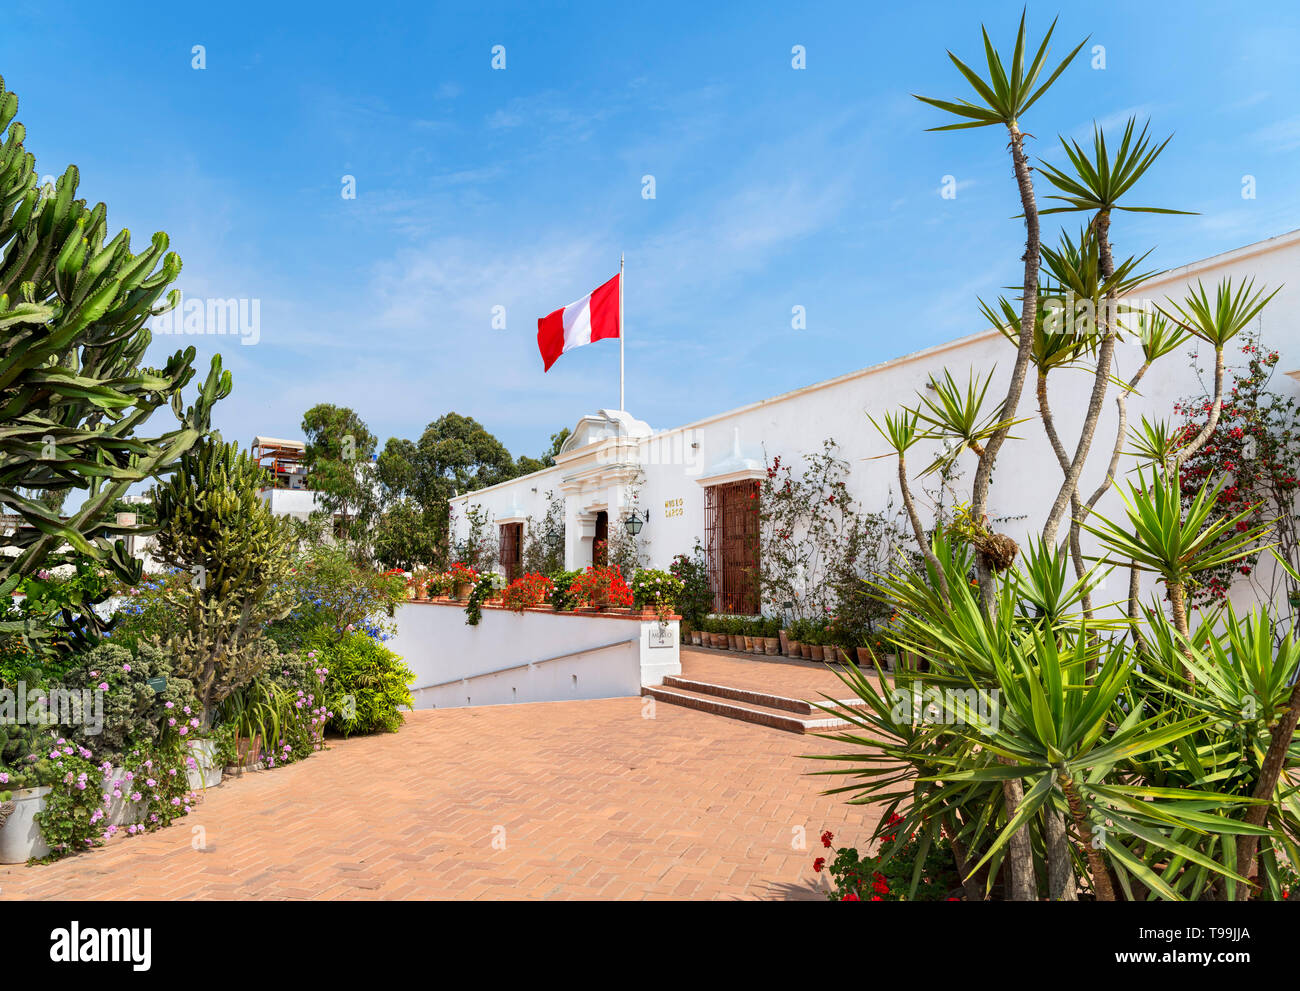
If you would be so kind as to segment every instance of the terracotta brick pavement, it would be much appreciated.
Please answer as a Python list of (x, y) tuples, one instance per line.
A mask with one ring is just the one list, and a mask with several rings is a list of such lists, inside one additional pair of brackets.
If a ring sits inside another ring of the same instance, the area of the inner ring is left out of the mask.
[(775, 694), (790, 698), (818, 702), (823, 701), (823, 693), (839, 700), (852, 698), (853, 694), (828, 665), (820, 662), (798, 661), (779, 656), (764, 657), (682, 648), (681, 653), (682, 677), (725, 686)]
[[(415, 712), (399, 734), (339, 741), (300, 764), (232, 779), (208, 793), (190, 816), (155, 834), (114, 840), (101, 849), (48, 866), (0, 868), (0, 899), (226, 899), (765, 899), (820, 898), (811, 869), (822, 828), (831, 828), (844, 840), (866, 839), (874, 814), (818, 794), (827, 780), (804, 773), (821, 765), (798, 755), (833, 750), (834, 744), (638, 698)], [(806, 850), (792, 849), (796, 828), (806, 833)], [(201, 827), (207, 847), (191, 847)]]

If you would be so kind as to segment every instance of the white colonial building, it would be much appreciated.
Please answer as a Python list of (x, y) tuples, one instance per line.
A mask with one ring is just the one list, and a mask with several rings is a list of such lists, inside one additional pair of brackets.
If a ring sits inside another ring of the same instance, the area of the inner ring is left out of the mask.
[[(467, 536), (469, 510), (476, 506), (499, 531), (500, 547), (517, 556), (528, 524), (545, 518), (549, 499), (563, 500), (566, 567), (579, 568), (592, 562), (594, 544), (635, 512), (645, 523), (640, 540), (651, 565), (662, 568), (700, 541), (707, 549), (722, 609), (748, 613), (756, 605), (743, 596), (723, 600), (729, 566), (727, 549), (755, 522), (736, 506), (759, 484), (772, 457), (796, 463), (831, 437), (852, 467), (850, 492), (867, 509), (882, 509), (897, 492), (896, 462), (867, 418), (914, 402), (931, 377), (947, 369), (963, 384), (969, 371), (994, 372), (989, 407), (1003, 394), (1014, 356), (1013, 345), (994, 328), (681, 426), (659, 430), (623, 411), (600, 410), (580, 417), (553, 467), (451, 499), (456, 538)], [(1263, 344), (1281, 352), (1280, 373), (1300, 368), (1300, 230), (1163, 272), (1141, 286), (1140, 295), (1163, 305), (1167, 297), (1178, 301), (1199, 282), (1211, 293), (1223, 278), (1281, 289), (1256, 322)], [(1022, 396), (1019, 415), (1032, 417), (1002, 449), (990, 493), (989, 518), (1018, 541), (1040, 532), (1062, 475), (1037, 417), (1032, 375)], [(1129, 424), (1148, 418), (1174, 421), (1174, 403), (1205, 391), (1188, 358), (1194, 341), (1156, 362), (1129, 403)], [(1064, 369), (1051, 374), (1051, 404), (1067, 447), (1073, 449), (1092, 384), (1090, 369)], [(1089, 493), (1104, 476), (1117, 425), (1115, 404), (1109, 398), (1080, 488)], [(1131, 339), (1117, 347), (1117, 375), (1127, 379), (1141, 362), (1140, 348)], [(1113, 490), (1097, 508), (1108, 516), (1121, 510)], [(1279, 373), (1271, 387), (1284, 393), (1298, 388), (1292, 379)], [(966, 455), (964, 489), (968, 496), (974, 456)], [(925, 454), (916, 454), (916, 468), (925, 466)], [(1241, 356), (1230, 344), (1228, 361)]]

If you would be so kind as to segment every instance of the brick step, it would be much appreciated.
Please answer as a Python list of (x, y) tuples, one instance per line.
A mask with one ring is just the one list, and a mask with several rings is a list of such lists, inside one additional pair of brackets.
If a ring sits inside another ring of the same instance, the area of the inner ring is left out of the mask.
[[(814, 715), (825, 718), (825, 713), (811, 702), (819, 702), (826, 704), (827, 700), (820, 698), (811, 701), (786, 697), (766, 692), (711, 683), (678, 675), (671, 675), (664, 678), (664, 685), (697, 694), (710, 695), (724, 699), (764, 708), (781, 710), (803, 715)], [(837, 708), (861, 708), (865, 705), (860, 698), (837, 700), (833, 705)]]
[[(642, 693), (659, 701), (797, 734), (815, 733), (847, 727), (849, 722), (821, 713), (817, 716), (796, 713), (787, 709), (737, 701), (714, 694), (665, 685), (661, 686), (643, 686)], [(790, 703), (796, 700), (782, 700)]]

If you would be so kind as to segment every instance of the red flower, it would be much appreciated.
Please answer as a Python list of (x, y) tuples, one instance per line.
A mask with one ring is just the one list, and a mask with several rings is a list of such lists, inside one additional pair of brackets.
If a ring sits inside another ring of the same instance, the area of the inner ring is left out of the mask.
[(821, 872), (825, 864), (825, 857), (820, 857), (815, 859), (813, 866), (814, 872)]
[[(855, 893), (849, 893), (844, 896), (841, 900), (846, 901), (861, 901), (860, 897)], [(877, 898), (872, 900), (878, 900)]]
[(827, 829), (821, 836), (821, 841), (826, 848), (830, 848), (833, 838), (833, 833)]

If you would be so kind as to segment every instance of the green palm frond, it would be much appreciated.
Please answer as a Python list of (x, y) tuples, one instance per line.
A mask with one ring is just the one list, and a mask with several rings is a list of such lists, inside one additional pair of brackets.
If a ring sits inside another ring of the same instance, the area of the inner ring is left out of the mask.
[[(1252, 525), (1248, 522), (1256, 510), (1253, 505), (1235, 515), (1211, 518), (1226, 479), (1211, 487), (1207, 479), (1184, 510), (1179, 483), (1176, 474), (1154, 470), (1149, 480), (1139, 467), (1137, 484), (1129, 484), (1127, 493), (1120, 489), (1127, 519), (1123, 524), (1096, 513), (1080, 525), (1100, 540), (1104, 554), (1089, 559), (1121, 567), (1132, 566), (1158, 574), (1166, 581), (1180, 582), (1194, 574), (1260, 552), (1259, 540), (1271, 530), (1268, 524)], [(1237, 523), (1246, 523), (1245, 529), (1238, 530)]]
[(987, 74), (987, 79), (983, 78), (949, 50), (948, 57), (974, 89), (979, 103), (966, 100), (948, 101), (913, 94), (918, 100), (962, 118), (963, 121), (931, 128), (936, 131), (981, 127), (1000, 124), (1011, 126), (1046, 92), (1087, 42), (1087, 37), (1075, 47), (1040, 84), (1036, 86), (1046, 67), (1050, 41), (1056, 25), (1055, 19), (1026, 67), (1025, 60), (1027, 50), (1025, 16), (1022, 12), (1008, 74), (985, 29), (982, 27)]
[(1171, 310), (1161, 309), (1161, 313), (1186, 331), (1220, 350), (1234, 337), (1248, 326), (1282, 287), (1265, 295), (1266, 287), (1254, 290), (1254, 279), (1245, 281), (1234, 290), (1231, 278), (1226, 278), (1217, 286), (1215, 300), (1211, 302), (1204, 285), (1198, 280), (1197, 289), (1187, 295), (1181, 304), (1167, 297)]
[[(1088, 343), (1057, 317), (1058, 312), (1049, 308), (1045, 302), (1053, 297), (1053, 290), (1040, 286), (1040, 301), (1036, 315), (1031, 359), (1035, 367), (1045, 374), (1053, 370), (1070, 366), (1077, 360)], [(1005, 297), (999, 296), (996, 309), (982, 300), (978, 300), (984, 318), (1018, 348), (1021, 329), (1021, 315), (1015, 305)]]
[(1062, 147), (1075, 172), (1070, 175), (1046, 162), (1040, 161), (1040, 171), (1063, 195), (1052, 195), (1047, 198), (1069, 204), (1040, 210), (1041, 214), (1081, 211), (1095, 212), (1116, 209), (1132, 212), (1184, 214), (1189, 212), (1165, 208), (1119, 206), (1119, 200), (1143, 176), (1172, 138), (1168, 138), (1157, 144), (1147, 135), (1149, 124), (1134, 138), (1136, 120), (1130, 116), (1113, 159), (1108, 152), (1103, 130), (1095, 124), (1091, 156), (1077, 142), (1060, 137)]

